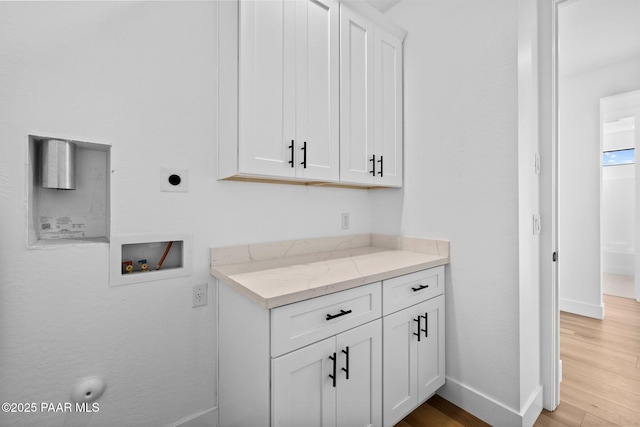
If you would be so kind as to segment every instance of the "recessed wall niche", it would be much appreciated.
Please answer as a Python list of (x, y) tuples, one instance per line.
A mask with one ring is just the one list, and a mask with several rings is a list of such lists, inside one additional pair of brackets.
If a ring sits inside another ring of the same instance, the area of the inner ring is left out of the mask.
[(110, 243), (110, 286), (115, 286), (173, 278), (182, 277), (191, 275), (191, 246), (192, 238), (189, 233), (162, 233), (158, 234), (148, 234), (113, 236)]
[(29, 188), (28, 201), (29, 208), (28, 219), (28, 246), (59, 245), (98, 242), (108, 242), (110, 233), (110, 145), (48, 136), (30, 135), (28, 139), (28, 184)]

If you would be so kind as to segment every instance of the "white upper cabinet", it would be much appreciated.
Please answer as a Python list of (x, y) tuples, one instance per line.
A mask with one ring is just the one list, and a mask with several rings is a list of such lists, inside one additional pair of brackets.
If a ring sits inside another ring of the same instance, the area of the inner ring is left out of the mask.
[[(233, 167), (234, 158), (219, 161), (231, 161), (232, 165), (221, 166), (221, 178), (236, 175), (329, 181), (337, 181), (339, 176), (339, 6), (336, 0), (313, 0), (285, 1), (268, 0), (264, 1), (241, 1), (238, 5), (238, 106), (237, 171)], [(222, 154), (234, 154), (223, 150)]]
[(383, 186), (402, 187), (403, 148), (402, 81), (402, 42), (405, 32), (375, 22), (361, 11), (355, 11), (349, 7), (341, 4), (341, 119), (341, 182)]
[(364, 3), (347, 7), (335, 0), (245, 0), (218, 2), (218, 92), (218, 179), (282, 180), (370, 186), (402, 186), (402, 41), (406, 33), (391, 23), (382, 15)]
[(376, 184), (388, 186), (401, 187), (403, 182), (403, 57), (402, 40), (386, 30), (378, 26), (375, 31), (374, 50), (374, 91), (375, 147), (376, 161)]
[(341, 156), (341, 181), (354, 183), (371, 184), (374, 180), (372, 173), (372, 157), (374, 150), (374, 112), (372, 100), (374, 91), (373, 80), (373, 72), (374, 24), (368, 19), (354, 12), (342, 4), (340, 17), (341, 31), (341, 136)]
[(296, 145), (298, 177), (316, 180), (338, 181), (339, 177), (339, 4), (333, 0), (308, 0), (294, 2), (296, 6), (296, 23), (297, 33), (296, 40)]
[(295, 169), (289, 164), (290, 156), (286, 143), (295, 138), (295, 119), (294, 115), (295, 89), (293, 85), (295, 78), (294, 35), (291, 31), (291, 25), (285, 25), (295, 13), (294, 3), (286, 2), (264, 1), (240, 1), (239, 6), (239, 128), (238, 132), (239, 146), (239, 171), (243, 173), (274, 176), (295, 176)]

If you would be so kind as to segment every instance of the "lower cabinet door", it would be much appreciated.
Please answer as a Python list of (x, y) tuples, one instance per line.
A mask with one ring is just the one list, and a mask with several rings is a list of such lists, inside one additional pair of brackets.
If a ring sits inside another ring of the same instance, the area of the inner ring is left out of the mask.
[(421, 402), (426, 399), (445, 383), (445, 353), (444, 330), (444, 312), (445, 314), (444, 294), (418, 305), (418, 313), (421, 317), (423, 330), (421, 339), (417, 346), (418, 356), (418, 401)]
[(336, 338), (336, 351), (338, 355), (338, 374), (336, 403), (338, 427), (355, 427), (380, 426), (382, 422), (382, 340), (381, 319), (374, 321), (340, 334)]
[(384, 426), (393, 426), (407, 414), (415, 408), (418, 402), (417, 377), (418, 373), (417, 352), (418, 338), (415, 334), (420, 333), (417, 320), (419, 315), (416, 305), (384, 317), (383, 322), (383, 382), (384, 386), (383, 395), (383, 408)]
[[(284, 426), (297, 427), (301, 426), (318, 427), (336, 427), (336, 389), (333, 385), (333, 380), (328, 376), (333, 374), (334, 361), (329, 358), (335, 351), (335, 336), (276, 358), (272, 360), (272, 393), (271, 397), (272, 413), (272, 426)], [(247, 402), (247, 410), (251, 410), (250, 402)]]

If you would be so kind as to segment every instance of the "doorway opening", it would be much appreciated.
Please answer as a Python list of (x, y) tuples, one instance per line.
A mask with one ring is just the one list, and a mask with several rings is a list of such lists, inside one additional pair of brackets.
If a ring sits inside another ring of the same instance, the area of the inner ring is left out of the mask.
[(636, 273), (636, 266), (640, 265), (636, 251), (638, 246), (640, 229), (640, 201), (636, 191), (640, 188), (640, 166), (635, 158), (640, 132), (636, 125), (640, 119), (640, 90), (603, 98), (600, 101), (600, 111), (602, 155), (601, 180), (602, 280), (602, 290), (605, 294), (640, 300), (640, 279)]

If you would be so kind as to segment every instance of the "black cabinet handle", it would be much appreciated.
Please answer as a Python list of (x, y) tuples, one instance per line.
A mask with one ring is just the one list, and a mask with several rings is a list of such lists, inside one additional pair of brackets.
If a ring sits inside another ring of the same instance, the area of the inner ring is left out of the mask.
[(421, 320), (420, 320), (422, 316), (419, 316), (415, 319), (412, 320), (418, 323), (418, 332), (412, 334), (418, 337), (418, 341), (422, 340), (421, 339), (420, 330), (421, 332)]
[(344, 368), (342, 368), (342, 372), (343, 370), (346, 374), (346, 378), (348, 381), (349, 377), (349, 347), (347, 346), (346, 345), (345, 350), (342, 350), (342, 354), (343, 352), (346, 356), (346, 364)]
[(333, 361), (333, 365), (332, 372), (333, 373), (328, 376), (332, 379), (332, 384), (335, 389), (336, 385), (336, 353), (334, 352), (332, 356), (329, 356), (329, 359)]
[(428, 288), (430, 286), (427, 284), (423, 285), (418, 286), (420, 287), (412, 287), (412, 290), (415, 292), (420, 291), (420, 290)]
[(346, 310), (348, 311), (342, 310), (340, 310), (340, 313), (333, 315), (331, 314), (327, 314), (326, 316), (326, 320), (328, 321), (333, 319), (347, 314), (352, 313), (352, 310)]
[(428, 338), (428, 311), (427, 313), (426, 311), (424, 316), (420, 316), (423, 317), (425, 320), (425, 328), (421, 330), (425, 333), (425, 338)]
[(383, 176), (383, 156), (380, 156), (380, 160), (378, 160), (378, 163), (380, 163), (380, 171), (378, 173), (382, 178)]
[(303, 152), (303, 161), (299, 164), (303, 165), (303, 168), (307, 168), (307, 141), (303, 142), (303, 146), (301, 149)]
[(372, 155), (372, 158), (368, 161), (372, 162), (372, 171), (369, 172), (374, 176), (375, 176), (375, 163), (376, 165), (375, 155)]
[(294, 140), (291, 140), (291, 144), (288, 148), (290, 149), (290, 159), (288, 163), (290, 164), (293, 169), (294, 165)]

